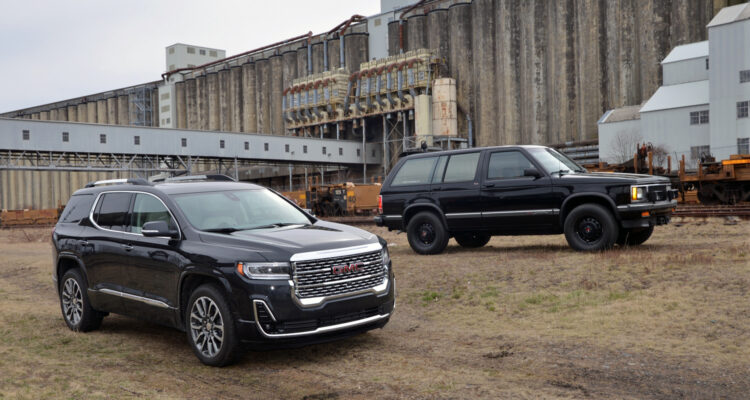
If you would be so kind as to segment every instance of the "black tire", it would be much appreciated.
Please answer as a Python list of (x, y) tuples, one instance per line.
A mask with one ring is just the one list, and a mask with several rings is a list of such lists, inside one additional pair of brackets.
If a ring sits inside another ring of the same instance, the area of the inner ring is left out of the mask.
[(98, 329), (101, 325), (104, 314), (94, 310), (91, 306), (87, 291), (87, 283), (79, 269), (75, 268), (69, 270), (65, 273), (60, 281), (59, 295), (61, 309), (64, 321), (71, 330), (79, 332), (86, 332)]
[(619, 232), (618, 225), (611, 212), (602, 206), (597, 204), (584, 204), (573, 209), (565, 219), (564, 228), (565, 237), (570, 246), (574, 249), (580, 251), (598, 251), (608, 249), (612, 247), (618, 238)]
[(459, 245), (466, 248), (479, 248), (484, 246), (488, 243), (491, 238), (491, 235), (479, 233), (464, 233), (462, 234), (456, 234), (454, 238)]
[(435, 213), (424, 211), (418, 213), (412, 217), (407, 226), (407, 236), (410, 246), (416, 253), (428, 255), (441, 253), (447, 245), (449, 238), (448, 233), (441, 220)]
[(198, 359), (205, 365), (220, 367), (225, 366), (233, 362), (238, 354), (238, 341), (234, 321), (228, 304), (221, 290), (210, 284), (204, 284), (195, 289), (189, 299), (185, 313), (185, 324), (188, 341)]
[(617, 243), (621, 246), (636, 246), (642, 244), (649, 239), (655, 228), (651, 226), (647, 228), (629, 229), (621, 229), (618, 236)]

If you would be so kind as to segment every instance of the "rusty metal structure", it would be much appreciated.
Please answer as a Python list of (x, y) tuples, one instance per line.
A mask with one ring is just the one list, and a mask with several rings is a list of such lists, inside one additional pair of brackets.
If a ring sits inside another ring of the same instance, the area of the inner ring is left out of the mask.
[(683, 192), (696, 191), (699, 202), (706, 205), (721, 204), (734, 204), (746, 202), (750, 202), (750, 155), (731, 155), (729, 160), (716, 161), (713, 157), (708, 156), (702, 158), (695, 173), (691, 173), (685, 170), (685, 159), (680, 160), (679, 175), (679, 181)]

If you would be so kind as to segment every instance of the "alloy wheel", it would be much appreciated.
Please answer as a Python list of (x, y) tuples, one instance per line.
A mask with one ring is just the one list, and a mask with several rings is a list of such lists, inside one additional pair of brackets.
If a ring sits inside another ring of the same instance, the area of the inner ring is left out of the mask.
[(215, 357), (221, 350), (224, 339), (224, 327), (222, 315), (216, 303), (210, 297), (202, 296), (195, 300), (192, 307), (190, 315), (190, 328), (193, 341), (198, 350), (206, 357)]

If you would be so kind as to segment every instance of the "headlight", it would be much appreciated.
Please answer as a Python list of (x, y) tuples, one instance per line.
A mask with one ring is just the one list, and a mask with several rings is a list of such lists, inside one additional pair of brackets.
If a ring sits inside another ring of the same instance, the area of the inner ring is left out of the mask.
[(382, 252), (382, 264), (386, 266), (390, 263), (390, 257), (389, 252), (387, 247), (383, 247)]
[(633, 202), (642, 201), (646, 199), (646, 187), (640, 186), (631, 186), (631, 202)]
[(285, 262), (261, 262), (257, 263), (245, 262), (237, 262), (237, 273), (250, 279), (263, 279), (267, 280), (278, 279), (290, 279), (290, 264)]

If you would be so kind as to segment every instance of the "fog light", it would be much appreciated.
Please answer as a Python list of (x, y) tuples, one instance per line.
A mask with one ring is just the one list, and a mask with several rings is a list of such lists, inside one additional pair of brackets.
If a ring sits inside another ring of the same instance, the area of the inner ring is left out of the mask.
[(648, 217), (650, 216), (650, 212), (646, 211), (644, 212), (642, 212), (641, 215), (643, 217)]

